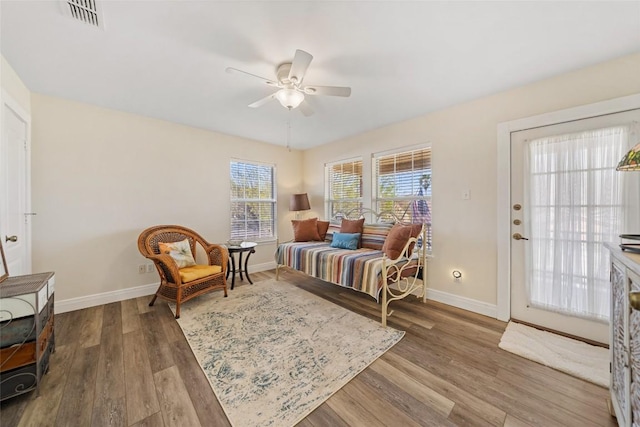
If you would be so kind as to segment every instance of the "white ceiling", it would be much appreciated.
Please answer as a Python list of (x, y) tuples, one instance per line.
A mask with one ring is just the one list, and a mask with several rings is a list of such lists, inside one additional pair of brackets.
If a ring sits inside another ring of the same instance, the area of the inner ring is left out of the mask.
[(63, 15), (59, 1), (0, 1), (0, 51), (31, 91), (56, 96), (276, 144), (286, 145), (286, 123), (290, 113), (275, 100), (256, 110), (246, 106), (275, 90), (254, 78), (224, 72), (228, 66), (272, 79), (280, 63), (291, 61), (297, 48), (315, 55), (304, 81), (309, 84), (353, 87), (351, 98), (306, 96), (316, 114), (308, 118), (295, 111), (291, 113), (291, 147), (303, 149), (432, 112), (445, 107), (631, 53), (640, 51), (640, 1), (566, 2), (442, 2), (360, 1), (340, 2), (318, 1), (222, 1), (102, 1), (105, 30), (98, 30)]

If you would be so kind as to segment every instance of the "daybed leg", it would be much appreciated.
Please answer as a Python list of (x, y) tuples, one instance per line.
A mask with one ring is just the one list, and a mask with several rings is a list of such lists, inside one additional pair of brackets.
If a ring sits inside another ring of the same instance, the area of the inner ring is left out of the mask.
[(382, 326), (386, 328), (387, 326), (387, 287), (386, 282), (384, 285), (383, 283), (382, 308)]
[(276, 274), (275, 278), (277, 282), (279, 279), (279, 272), (280, 266), (279, 263), (276, 267)]

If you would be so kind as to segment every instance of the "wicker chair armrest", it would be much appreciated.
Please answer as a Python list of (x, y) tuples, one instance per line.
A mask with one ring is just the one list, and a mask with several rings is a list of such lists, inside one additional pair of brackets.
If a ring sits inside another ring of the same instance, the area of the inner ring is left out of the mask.
[(208, 256), (210, 265), (220, 265), (222, 268), (222, 272), (225, 274), (228, 266), (228, 257), (229, 257), (227, 248), (225, 246), (214, 244), (207, 244), (202, 246), (203, 247)]
[[(154, 263), (158, 266), (159, 273), (162, 279), (169, 282), (174, 283), (177, 285), (181, 285), (181, 279), (178, 267), (174, 259), (168, 254), (159, 254), (157, 255), (148, 255), (145, 257), (155, 262)], [(166, 273), (170, 273), (171, 277), (167, 277)]]

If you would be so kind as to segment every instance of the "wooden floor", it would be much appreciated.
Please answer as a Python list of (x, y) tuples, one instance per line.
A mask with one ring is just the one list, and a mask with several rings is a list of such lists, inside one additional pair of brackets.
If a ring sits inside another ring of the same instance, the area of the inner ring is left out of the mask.
[[(608, 414), (606, 403), (607, 390), (506, 352), (497, 347), (506, 323), (434, 302), (421, 303), (417, 298), (394, 303), (390, 326), (407, 331), (402, 340), (301, 422), (299, 426), (494, 426), (615, 426), (615, 419)], [(0, 426), (229, 426), (228, 421), (166, 303), (158, 301), (154, 307), (148, 307), (149, 296), (56, 315), (57, 352), (52, 355), (50, 372), (44, 377), (39, 398), (33, 392), (1, 403)], [(291, 272), (284, 272), (281, 279), (368, 317), (379, 319), (379, 307), (370, 297)], [(260, 286), (259, 281), (275, 277), (272, 272), (253, 273), (254, 286)]]

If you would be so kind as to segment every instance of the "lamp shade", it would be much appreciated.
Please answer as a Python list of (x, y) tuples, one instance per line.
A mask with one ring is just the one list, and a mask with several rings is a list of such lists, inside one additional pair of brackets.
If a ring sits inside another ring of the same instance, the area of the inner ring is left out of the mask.
[(292, 194), (290, 200), (290, 204), (289, 211), (296, 211), (309, 210), (310, 206), (308, 198), (307, 193), (302, 193), (298, 194)]
[(640, 143), (639, 143), (631, 149), (620, 161), (616, 168), (617, 171), (640, 171)]

